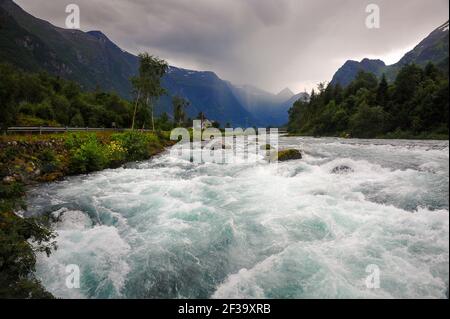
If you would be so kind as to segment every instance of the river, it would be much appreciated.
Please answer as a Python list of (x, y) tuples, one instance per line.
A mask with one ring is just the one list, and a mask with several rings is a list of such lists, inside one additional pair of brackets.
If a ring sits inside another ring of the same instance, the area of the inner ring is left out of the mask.
[[(56, 224), (58, 248), (49, 258), (39, 254), (37, 262), (37, 275), (48, 290), (60, 298), (446, 298), (449, 276), (449, 141), (351, 140), (324, 138), (280, 137), (280, 147), (301, 149), (304, 153), (303, 159), (275, 164), (262, 160), (254, 162), (238, 161), (232, 164), (195, 164), (176, 157), (167, 152), (149, 161), (83, 176), (71, 177), (61, 182), (37, 186), (28, 195), (28, 215), (50, 211), (59, 220)], [(80, 289), (69, 289), (66, 285), (66, 266), (74, 264), (80, 268)], [(375, 274), (379, 285), (369, 286), (366, 281)]]

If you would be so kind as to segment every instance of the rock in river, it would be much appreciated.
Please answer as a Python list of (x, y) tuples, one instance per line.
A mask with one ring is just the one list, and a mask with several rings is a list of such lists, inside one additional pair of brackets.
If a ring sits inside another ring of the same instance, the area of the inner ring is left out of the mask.
[(281, 162), (293, 160), (297, 160), (302, 159), (302, 155), (300, 151), (295, 149), (288, 149), (286, 150), (280, 150), (278, 153), (278, 160)]
[(336, 167), (330, 172), (333, 174), (343, 174), (352, 173), (355, 171), (350, 167), (345, 165), (341, 165)]

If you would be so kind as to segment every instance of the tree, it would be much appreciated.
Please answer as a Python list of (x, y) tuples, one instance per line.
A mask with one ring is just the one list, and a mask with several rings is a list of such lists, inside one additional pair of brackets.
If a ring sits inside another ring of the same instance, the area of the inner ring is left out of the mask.
[(19, 84), (20, 82), (16, 73), (15, 72), (13, 67), (9, 65), (0, 65), (0, 129), (5, 132), (9, 126), (15, 122), (17, 115), (17, 107), (15, 107), (15, 101), (19, 92)]
[[(36, 74), (24, 72), (5, 64), (0, 64), (0, 129), (15, 125), (53, 125), (58, 124), (66, 126), (74, 124), (74, 126), (111, 127), (114, 123), (120, 127), (129, 127), (131, 123), (131, 115), (134, 107), (127, 101), (121, 98), (117, 94), (97, 91), (93, 92), (83, 92), (78, 84), (43, 73)], [(147, 115), (142, 110), (138, 115)]]
[(77, 112), (73, 118), (72, 118), (70, 122), (70, 126), (75, 127), (84, 127), (85, 124), (82, 116), (78, 111), (78, 114)]
[(334, 98), (337, 104), (341, 104), (343, 100), (343, 91), (342, 87), (338, 82), (334, 87), (334, 94), (333, 92)]
[(381, 134), (384, 133), (384, 129), (383, 129), (386, 117), (386, 113), (384, 111), (381, 107), (369, 107), (366, 103), (362, 103), (358, 108), (357, 112), (350, 118), (350, 125), (352, 132), (352, 136), (356, 136), (364, 138), (375, 138)]
[(382, 78), (378, 86), (377, 91), (376, 101), (377, 105), (381, 106), (385, 108), (388, 97), (388, 89), (389, 87), (386, 78), (385, 73), (384, 75), (383, 73)]
[(438, 69), (434, 64), (430, 62), (430, 63), (427, 64), (424, 70), (424, 74), (426, 78), (427, 77), (435, 81), (439, 78), (440, 74), (438, 73), (440, 73)]
[(165, 61), (156, 57), (152, 56), (147, 53), (144, 53), (139, 55), (140, 64), (138, 76), (132, 79), (132, 83), (135, 89), (137, 95), (133, 114), (132, 125), (132, 129), (134, 129), (138, 106), (141, 101), (146, 107), (150, 109), (152, 125), (153, 130), (155, 130), (154, 113), (154, 106), (157, 101), (165, 92), (165, 91), (161, 85), (161, 80), (167, 71), (169, 65)]
[(395, 81), (396, 102), (402, 104), (410, 100), (416, 91), (419, 84), (423, 78), (423, 72), (417, 65), (412, 64), (406, 66), (400, 70)]
[(379, 83), (376, 77), (371, 73), (360, 72), (355, 80), (343, 90), (337, 85), (326, 87), (320, 84), (318, 93), (313, 92), (309, 101), (297, 101), (289, 111), (289, 117), (288, 130), (293, 133), (308, 135), (331, 136), (343, 136), (351, 132), (353, 137), (364, 137), (369, 138), (385, 136), (392, 137), (417, 137), (448, 138), (449, 91), (448, 84), (448, 75), (432, 64), (429, 64), (423, 69), (415, 65), (407, 65), (400, 69), (394, 82), (390, 85), (383, 74)]
[(173, 108), (174, 120), (175, 124), (179, 125), (179, 126), (183, 123), (184, 123), (186, 115), (185, 110), (190, 104), (187, 100), (177, 95), (173, 97), (172, 102)]
[(378, 82), (377, 78), (374, 74), (367, 72), (361, 71), (360, 70), (355, 79), (347, 88), (347, 95), (354, 94), (355, 94), (361, 89), (373, 90), (377, 88), (378, 84)]

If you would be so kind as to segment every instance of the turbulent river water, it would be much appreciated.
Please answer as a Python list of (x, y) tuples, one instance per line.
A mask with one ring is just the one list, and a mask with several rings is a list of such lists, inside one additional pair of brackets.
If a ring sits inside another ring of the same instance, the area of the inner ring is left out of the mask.
[[(72, 177), (58, 183), (40, 186), (32, 190), (28, 198), (28, 214), (52, 213), (59, 220), (56, 224), (58, 248), (50, 257), (38, 256), (37, 274), (46, 288), (56, 296), (64, 298), (447, 298), (449, 276), (449, 141), (403, 141), (323, 139), (280, 137), (280, 147), (301, 149), (304, 153), (304, 159), (276, 164), (260, 161), (254, 162), (238, 161), (233, 164), (195, 164), (165, 153), (147, 162), (84, 176)], [(69, 289), (66, 285), (66, 267), (72, 263), (80, 267), (80, 289)], [(369, 277), (376, 269), (380, 288), (366, 285)]]

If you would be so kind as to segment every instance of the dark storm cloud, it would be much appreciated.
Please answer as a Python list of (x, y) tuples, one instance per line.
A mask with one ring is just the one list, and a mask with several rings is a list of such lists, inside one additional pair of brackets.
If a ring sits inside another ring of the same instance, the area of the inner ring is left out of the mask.
[[(360, 59), (364, 57), (382, 57), (392, 63), (435, 28), (448, 19), (448, 0), (293, 0), (94, 0), (17, 0), (16, 2), (39, 17), (46, 19), (60, 26), (64, 26), (66, 4), (77, 3), (81, 10), (82, 30), (101, 30), (120, 46), (134, 53), (146, 50), (168, 60), (173, 64), (184, 67), (215, 71), (223, 78), (238, 83), (249, 83), (274, 91), (288, 86), (297, 91), (305, 87), (309, 88), (317, 82), (329, 80), (338, 67), (348, 59)], [(365, 28), (366, 15), (365, 8), (370, 3), (378, 4), (381, 9), (381, 28), (377, 30)]]

